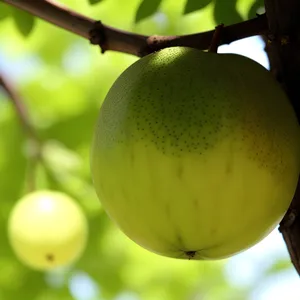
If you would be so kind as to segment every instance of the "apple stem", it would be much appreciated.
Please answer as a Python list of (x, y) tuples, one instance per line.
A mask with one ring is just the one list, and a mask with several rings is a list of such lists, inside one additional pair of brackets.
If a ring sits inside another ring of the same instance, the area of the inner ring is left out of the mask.
[(29, 115), (23, 100), (21, 96), (16, 89), (6, 77), (0, 74), (0, 85), (11, 101), (14, 106), (16, 113), (19, 118), (21, 124), (27, 137), (28, 145), (28, 165), (27, 178), (26, 182), (27, 184), (27, 188), (29, 192), (35, 190), (35, 172), (38, 160), (41, 156), (41, 142), (37, 134), (35, 129), (30, 120)]
[(217, 26), (216, 25), (215, 29), (211, 42), (210, 46), (208, 50), (210, 52), (212, 52), (217, 53), (219, 45), (220, 45), (222, 38), (222, 32), (224, 28), (224, 24), (221, 24)]

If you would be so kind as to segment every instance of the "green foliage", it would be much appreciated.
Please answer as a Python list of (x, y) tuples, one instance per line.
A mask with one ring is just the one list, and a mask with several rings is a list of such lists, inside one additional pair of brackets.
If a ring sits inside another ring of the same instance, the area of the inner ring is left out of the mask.
[(265, 274), (268, 275), (272, 275), (274, 274), (283, 272), (290, 269), (291, 266), (289, 261), (280, 259), (281, 260), (274, 261), (274, 263), (266, 270)]
[(259, 11), (260, 9), (264, 8), (264, 0), (255, 0), (255, 1), (252, 5), (248, 12), (248, 16), (249, 20), (250, 18), (254, 18)]
[(135, 18), (135, 22), (138, 22), (150, 16), (156, 12), (162, 0), (143, 0), (137, 10)]
[(3, 18), (4, 19), (10, 16), (11, 8), (5, 4), (1, 3), (0, 4), (0, 22)]
[(16, 9), (12, 9), (12, 16), (14, 20), (15, 24), (19, 31), (19, 32), (25, 36), (28, 36), (32, 31), (34, 27), (35, 22), (35, 18), (30, 14), (26, 12)]
[(243, 20), (240, 14), (237, 9), (237, 0), (223, 1), (225, 0), (215, 0), (214, 15), (215, 22), (218, 24), (230, 25), (231, 24), (240, 22)]
[[(181, 261), (164, 258), (144, 250), (125, 237), (116, 227), (104, 212), (96, 196), (90, 177), (89, 158), (90, 144), (98, 112), (105, 95), (117, 76), (137, 58), (124, 54), (108, 52), (101, 56), (97, 47), (93, 47), (86, 41), (53, 25), (41, 22), (0, 2), (0, 71), (8, 74), (23, 97), (31, 118), (43, 142), (43, 152), (44, 163), (39, 165), (36, 171), (37, 187), (63, 191), (75, 198), (83, 208), (88, 218), (90, 231), (88, 246), (83, 256), (74, 266), (49, 274), (44, 274), (30, 270), (17, 261), (8, 243), (6, 229), (7, 218), (15, 202), (24, 194), (28, 172), (28, 141), (11, 102), (0, 89), (0, 205), (0, 232), (1, 236), (0, 259), (0, 299), (11, 300), (67, 300), (76, 299), (71, 288), (71, 283), (78, 274), (85, 274), (98, 288), (93, 295), (85, 300), (109, 300), (121, 295), (135, 295), (138, 300), (194, 300), (198, 299), (213, 300), (248, 300), (249, 289), (232, 284), (223, 270), (227, 261), (209, 262)], [(146, 34), (185, 34), (212, 29), (216, 22), (228, 24), (241, 20), (241, 15), (246, 16), (254, 1), (250, 0), (229, 1), (218, 0), (204, 7), (210, 1), (198, 1), (204, 6), (195, 6), (197, 1), (175, 0), (154, 1), (124, 0), (107, 0), (92, 6), (90, 1), (61, 0), (60, 2), (83, 14), (120, 28)], [(286, 260), (269, 271), (272, 273), (289, 266)], [(152, 18), (158, 8), (163, 18)], [(194, 11), (182, 17), (184, 11)], [(135, 24), (135, 20), (144, 20)], [(135, 16), (140, 9), (139, 17)]]
[(100, 3), (100, 2), (104, 0), (88, 0), (88, 2), (92, 5)]
[(187, 0), (184, 10), (184, 14), (187, 14), (201, 9), (205, 7), (213, 1), (211, 0)]

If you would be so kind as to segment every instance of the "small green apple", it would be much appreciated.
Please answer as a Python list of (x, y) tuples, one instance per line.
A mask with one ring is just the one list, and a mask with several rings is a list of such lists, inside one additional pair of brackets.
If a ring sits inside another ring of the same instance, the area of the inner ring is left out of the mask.
[(79, 258), (86, 246), (88, 233), (88, 227), (86, 218), (83, 212), (77, 203), (66, 194), (59, 192), (47, 190), (41, 190), (26, 195), (16, 203), (10, 215), (8, 225), (8, 233), (10, 242), (13, 249), (18, 258), (25, 264), (35, 269), (42, 270), (48, 270), (70, 264)]

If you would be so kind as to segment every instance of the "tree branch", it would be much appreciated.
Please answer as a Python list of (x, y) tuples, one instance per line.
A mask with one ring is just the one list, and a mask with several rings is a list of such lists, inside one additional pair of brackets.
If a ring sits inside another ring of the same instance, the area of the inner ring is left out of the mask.
[[(286, 92), (294, 108), (300, 123), (300, 92), (299, 88), (300, 82), (300, 57), (299, 53), (300, 43), (300, 0), (265, 0), (265, 6), (269, 24), (270, 32), (268, 36), (268, 43), (267, 52), (269, 56), (273, 73)], [(297, 189), (290, 207), (280, 224), (280, 230), (286, 243), (292, 262), (299, 275), (300, 273), (300, 185), (300, 181), (299, 179)]]
[[(71, 10), (66, 7), (51, 0), (2, 0), (3, 2), (22, 10), (26, 11), (44, 20), (91, 41), (94, 44), (100, 44), (103, 50), (109, 50), (122, 52), (138, 56), (142, 56), (162, 48), (173, 46), (186, 46), (205, 50), (209, 48), (214, 32), (214, 30), (206, 32), (180, 36), (150, 36), (138, 34), (114, 28), (107, 25), (98, 26), (99, 23), (92, 19)], [(225, 27), (222, 33), (222, 39), (219, 44), (226, 44), (236, 40), (256, 35), (260, 35), (265, 33), (268, 27), (266, 16), (262, 15), (254, 19)]]
[(21, 97), (6, 78), (0, 74), (0, 87), (2, 87), (4, 91), (10, 99), (15, 107), (16, 113), (19, 118), (23, 128), (24, 129), (31, 147), (29, 154), (29, 161), (28, 172), (27, 177), (28, 191), (31, 191), (35, 189), (35, 169), (37, 162), (40, 159), (41, 143), (35, 130), (30, 121), (25, 105), (24, 105)]
[(0, 85), (13, 103), (18, 116), (28, 136), (29, 137), (34, 140), (38, 140), (36, 133), (29, 120), (27, 111), (23, 103), (21, 98), (14, 89), (8, 80), (6, 80), (0, 73)]

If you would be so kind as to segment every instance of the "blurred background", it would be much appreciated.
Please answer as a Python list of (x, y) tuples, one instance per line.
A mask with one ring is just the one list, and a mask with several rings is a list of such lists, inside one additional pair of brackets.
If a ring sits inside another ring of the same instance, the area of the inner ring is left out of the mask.
[[(27, 14), (0, 3), (0, 72), (21, 95), (31, 120), (43, 142), (44, 163), (37, 165), (35, 176), (37, 188), (59, 190), (71, 196), (82, 206), (89, 221), (90, 230), (88, 246), (81, 259), (72, 266), (46, 273), (31, 270), (18, 261), (10, 248), (7, 237), (7, 218), (14, 204), (24, 194), (31, 166), (29, 158), (32, 148), (25, 135), (13, 105), (4, 91), (0, 89), (0, 260), (0, 299), (7, 300), (72, 300), (259, 300), (300, 299), (300, 289), (299, 278), (291, 264), (285, 244), (277, 229), (260, 243), (252, 248), (227, 260), (209, 262), (183, 261), (161, 257), (143, 249), (125, 237), (106, 216), (94, 192), (89, 169), (89, 149), (96, 119), (102, 102), (109, 88), (122, 71), (138, 58), (126, 54), (109, 52), (101, 55), (99, 49), (83, 39)], [(201, 0), (202, 7), (189, 8), (190, 13), (184, 14), (186, 0), (174, 0), (153, 1), (151, 6), (142, 5), (140, 0), (116, 0), (90, 1), (61, 0), (66, 6), (109, 25), (139, 33), (172, 35), (193, 33), (212, 29), (219, 23), (231, 24), (255, 16), (256, 12), (262, 11), (263, 1), (243, 0)], [(257, 61), (268, 69), (269, 65), (264, 49), (264, 43), (260, 37), (252, 37), (219, 48), (220, 52), (240, 53)]]

